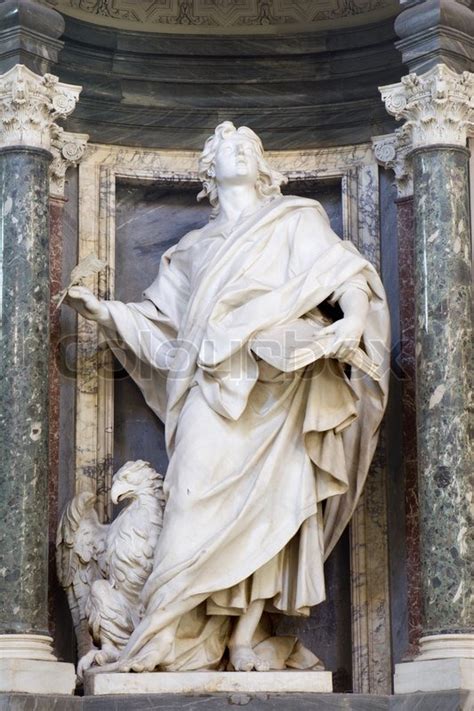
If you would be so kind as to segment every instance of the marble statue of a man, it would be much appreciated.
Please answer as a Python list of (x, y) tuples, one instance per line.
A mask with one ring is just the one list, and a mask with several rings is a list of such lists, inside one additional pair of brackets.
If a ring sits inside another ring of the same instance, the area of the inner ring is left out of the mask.
[[(166, 506), (152, 572), (141, 594), (145, 613), (112, 668), (124, 671), (180, 670), (221, 668), (226, 663), (235, 670), (262, 670), (287, 666), (314, 667), (318, 659), (288, 638), (272, 637), (266, 625), (264, 611), (304, 616), (325, 597), (323, 564), (350, 519), (362, 489), (372, 457), (386, 401), (389, 317), (383, 288), (374, 268), (352, 245), (335, 235), (318, 201), (280, 194), (283, 177), (267, 165), (260, 140), (250, 129), (223, 122), (206, 142), (199, 166), (203, 187), (200, 197), (208, 197), (215, 211), (205, 227), (189, 232), (163, 255), (157, 277), (139, 304), (98, 300), (86, 287), (71, 287), (67, 302), (86, 318), (97, 322), (115, 355), (139, 386), (150, 408), (165, 424), (169, 463), (164, 486)], [(380, 373), (376, 380), (358, 367), (353, 355), (362, 351)]]

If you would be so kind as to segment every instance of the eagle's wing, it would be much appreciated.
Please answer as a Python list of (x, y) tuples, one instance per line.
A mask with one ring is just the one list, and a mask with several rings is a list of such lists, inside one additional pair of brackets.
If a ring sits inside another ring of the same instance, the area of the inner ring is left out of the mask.
[(61, 518), (57, 533), (56, 550), (57, 572), (59, 581), (66, 592), (77, 637), (79, 655), (81, 656), (92, 647), (92, 639), (88, 629), (86, 606), (93, 582), (104, 577), (106, 572), (103, 568), (104, 555), (107, 526), (100, 524), (94, 507), (96, 500), (95, 494), (84, 492), (75, 496), (67, 506)]

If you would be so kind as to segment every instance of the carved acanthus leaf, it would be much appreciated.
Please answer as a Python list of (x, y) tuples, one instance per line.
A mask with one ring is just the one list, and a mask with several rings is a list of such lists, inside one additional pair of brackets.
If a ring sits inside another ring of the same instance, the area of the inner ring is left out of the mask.
[(401, 129), (397, 129), (393, 134), (389, 134), (372, 138), (374, 155), (378, 163), (385, 168), (393, 170), (395, 177), (395, 183), (399, 197), (405, 197), (413, 194), (412, 168), (410, 159), (408, 154), (412, 148), (411, 142), (405, 132)]
[(0, 77), (0, 146), (28, 146), (50, 150), (52, 140), (59, 130), (55, 120), (66, 118), (74, 109), (82, 87), (61, 83), (56, 76), (49, 74), (42, 76), (36, 74), (23, 65), (18, 64)]
[(89, 137), (87, 134), (79, 134), (67, 132), (58, 127), (53, 133), (50, 149), (53, 155), (53, 160), (50, 166), (50, 194), (60, 197), (64, 196), (66, 171), (69, 167), (77, 165), (84, 156), (86, 151), (87, 142)]
[(458, 74), (443, 64), (439, 64), (422, 75), (413, 73), (403, 77), (400, 83), (384, 86), (379, 88), (388, 112), (398, 120), (406, 119), (402, 131), (411, 137), (413, 148), (437, 144), (465, 146), (468, 132), (474, 126), (474, 74), (467, 72)]

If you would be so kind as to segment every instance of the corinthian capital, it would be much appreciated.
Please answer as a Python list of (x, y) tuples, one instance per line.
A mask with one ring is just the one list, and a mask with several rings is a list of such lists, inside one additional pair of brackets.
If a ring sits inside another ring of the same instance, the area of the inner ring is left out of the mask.
[(372, 140), (374, 155), (378, 163), (385, 168), (393, 170), (395, 177), (395, 184), (397, 188), (398, 197), (405, 197), (413, 194), (413, 186), (411, 162), (408, 155), (412, 148), (411, 142), (401, 129), (397, 129), (394, 133), (381, 136), (373, 137)]
[(9, 146), (26, 146), (42, 148), (50, 151), (52, 140), (59, 128), (56, 123), (56, 119), (64, 119), (74, 110), (82, 87), (61, 83), (56, 76), (49, 74), (42, 76), (36, 74), (23, 65), (18, 64), (0, 77), (0, 147)]
[(388, 113), (394, 116), (397, 120), (406, 119), (402, 132), (411, 136), (413, 148), (437, 144), (465, 146), (468, 132), (474, 121), (474, 74), (466, 71), (459, 75), (441, 63), (421, 75), (413, 73), (403, 77), (400, 83), (384, 86), (379, 88)]
[(57, 197), (63, 197), (64, 195), (66, 170), (70, 167), (78, 164), (85, 154), (87, 142), (89, 137), (87, 134), (79, 134), (67, 132), (60, 128), (52, 138), (51, 147), (51, 151), (53, 155), (53, 159), (50, 165), (50, 194)]

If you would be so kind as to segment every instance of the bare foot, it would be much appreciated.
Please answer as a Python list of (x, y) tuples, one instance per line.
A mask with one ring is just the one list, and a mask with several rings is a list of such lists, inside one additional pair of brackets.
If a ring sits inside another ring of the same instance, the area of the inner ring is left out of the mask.
[(77, 673), (78, 677), (82, 680), (86, 671), (95, 669), (97, 667), (101, 667), (116, 661), (119, 657), (120, 653), (117, 649), (111, 646), (106, 646), (99, 650), (95, 649), (91, 650), (80, 659), (78, 666)]
[(114, 647), (110, 646), (105, 646), (96, 654), (95, 658), (94, 663), (99, 666), (103, 666), (106, 664), (114, 662), (118, 660), (120, 655), (120, 651)]
[(233, 647), (229, 647), (230, 661), (233, 666), (235, 671), (242, 671), (246, 672), (255, 670), (256, 671), (269, 671), (269, 663), (257, 655), (250, 646), (244, 645), (238, 645)]
[(92, 666), (95, 660), (95, 657), (98, 651), (95, 647), (80, 658), (77, 669), (77, 674), (78, 678), (82, 681), (84, 677), (84, 673)]
[(155, 670), (163, 660), (163, 656), (162, 653), (155, 651), (150, 651), (150, 652), (135, 656), (136, 657), (120, 660), (119, 665), (119, 672), (151, 672)]

